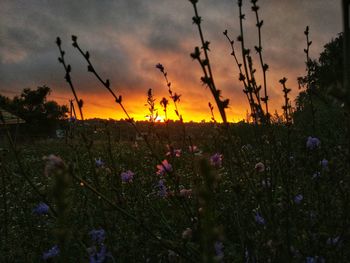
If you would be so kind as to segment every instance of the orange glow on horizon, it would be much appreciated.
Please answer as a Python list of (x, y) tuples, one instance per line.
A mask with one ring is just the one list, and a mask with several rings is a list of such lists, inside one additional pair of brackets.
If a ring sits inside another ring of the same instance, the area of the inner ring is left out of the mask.
[[(84, 102), (83, 113), (85, 119), (101, 118), (102, 119), (113, 119), (115, 120), (126, 119), (127, 117), (118, 104), (113, 101), (109, 95), (101, 96), (96, 96), (96, 94), (90, 94), (87, 96), (82, 96)], [(178, 109), (183, 118), (184, 122), (199, 122), (203, 121), (207, 122), (211, 122), (211, 114), (206, 101), (202, 101), (199, 105), (193, 105), (190, 100), (184, 98), (178, 105)], [(145, 105), (147, 99), (145, 94), (137, 96), (131, 94), (129, 99), (128, 97), (123, 98), (123, 104), (131, 118), (137, 121), (145, 121), (149, 120), (148, 114), (149, 116), (148, 106)], [(246, 118), (246, 109), (237, 110), (233, 111), (233, 107), (226, 110), (227, 117), (229, 122), (238, 122)], [(175, 112), (175, 107), (171, 99), (167, 97), (169, 101), (169, 104), (167, 108), (167, 118), (170, 120), (177, 121), (179, 119)], [(156, 108), (158, 112), (158, 116), (156, 122), (165, 122), (165, 114), (163, 109), (160, 105), (159, 102), (163, 96), (156, 97)], [(216, 110), (216, 105), (214, 105), (214, 115), (217, 122), (221, 122), (220, 114)], [(68, 100), (56, 97), (56, 101), (61, 104), (68, 106)], [(80, 118), (76, 104), (75, 107), (78, 120)], [(242, 113), (243, 114), (237, 114), (237, 112)], [(68, 97), (68, 94), (63, 97)]]

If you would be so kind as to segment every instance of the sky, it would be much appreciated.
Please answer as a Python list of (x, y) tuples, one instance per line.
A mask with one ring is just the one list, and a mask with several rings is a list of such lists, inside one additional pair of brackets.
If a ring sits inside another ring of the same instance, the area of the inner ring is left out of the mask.
[[(144, 120), (148, 112), (146, 105), (148, 89), (152, 87), (160, 117), (164, 115), (159, 103), (163, 97), (169, 97), (163, 77), (155, 67), (157, 63), (164, 64), (174, 91), (182, 95), (179, 110), (185, 121), (211, 120), (208, 102), (214, 103), (212, 96), (207, 88), (201, 84), (200, 78), (202, 74), (200, 67), (189, 55), (200, 43), (197, 28), (192, 24), (193, 8), (188, 0), (81, 0), (77, 1), (65, 0), (0, 0), (0, 94), (10, 97), (19, 94), (22, 89), (47, 85), (53, 90), (49, 98), (65, 105), (72, 97), (69, 87), (64, 80), (64, 71), (58, 60), (59, 53), (55, 41), (58, 35), (62, 40), (62, 47), (66, 52), (66, 60), (72, 67), (72, 80), (80, 97), (84, 102), (83, 110), (86, 117), (92, 117), (120, 119), (125, 117), (122, 111), (109, 94), (87, 69), (86, 62), (71, 45), (71, 35), (76, 35), (82, 48), (90, 52), (92, 63), (104, 79), (110, 79), (112, 89), (123, 97), (123, 102), (130, 115), (138, 120)], [(267, 75), (271, 111), (280, 110), (283, 102), (282, 88), (278, 82), (283, 76), (288, 79), (287, 86), (292, 89), (292, 98), (298, 94), (297, 77), (305, 74), (305, 55), (303, 51), (306, 45), (304, 33), (306, 25), (310, 26), (310, 37), (313, 43), (310, 49), (311, 57), (317, 59), (324, 45), (341, 32), (341, 0), (259, 0), (260, 16), (264, 21), (262, 29), (262, 43), (264, 60), (270, 66)], [(238, 79), (238, 70), (230, 53), (230, 48), (222, 32), (226, 29), (235, 40), (239, 34), (238, 6), (236, 0), (198, 0), (199, 15), (204, 19), (202, 23), (205, 39), (210, 41), (210, 57), (217, 87), (222, 90), (223, 98), (230, 98), (230, 107), (227, 111), (228, 121), (238, 121), (244, 118), (249, 105), (242, 91), (242, 85)], [(244, 26), (247, 46), (253, 48), (258, 40), (254, 14), (249, 0), (243, 0), (243, 11), (246, 15)], [(169, 116), (176, 119), (172, 105), (170, 105)], [(254, 51), (255, 66), (260, 74), (260, 68)]]

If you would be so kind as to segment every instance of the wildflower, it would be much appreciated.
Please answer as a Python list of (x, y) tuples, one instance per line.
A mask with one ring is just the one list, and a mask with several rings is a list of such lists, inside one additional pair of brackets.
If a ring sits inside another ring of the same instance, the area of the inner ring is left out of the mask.
[(311, 220), (313, 221), (316, 220), (317, 216), (316, 212), (312, 211), (310, 211), (309, 215)]
[(312, 179), (316, 179), (320, 177), (321, 175), (321, 173), (319, 172), (317, 172), (312, 175)]
[(198, 147), (194, 145), (190, 146), (189, 147), (189, 152), (190, 152), (197, 156), (201, 156), (202, 155), (202, 151), (200, 151)]
[(192, 153), (198, 152), (199, 151), (197, 146), (193, 145), (189, 146), (189, 151)]
[(262, 183), (261, 183), (264, 188), (268, 188), (272, 185), (271, 184), (270, 178), (266, 178), (266, 180), (262, 180)]
[(106, 261), (106, 257), (108, 256), (111, 257), (109, 253), (107, 253), (107, 249), (105, 245), (103, 245), (100, 247), (100, 251), (97, 251), (96, 247), (90, 247), (88, 250), (88, 251), (90, 255), (90, 263), (102, 263)]
[(306, 263), (324, 263), (325, 261), (325, 259), (324, 258), (320, 256), (321, 257), (317, 256), (314, 256), (316, 257), (307, 257), (306, 259)]
[(48, 176), (55, 171), (65, 169), (65, 165), (62, 159), (59, 157), (55, 155), (52, 154), (48, 156), (44, 156), (43, 158), (46, 162), (44, 173), (47, 177)]
[(166, 112), (167, 105), (170, 103), (168, 101), (164, 96), (160, 102), (160, 104), (164, 109)]
[(174, 102), (179, 102), (180, 100), (181, 94), (178, 94), (176, 93), (172, 96), (170, 97), (172, 98)]
[(320, 141), (318, 138), (309, 136), (306, 143), (306, 147), (311, 150), (313, 150), (319, 148), (321, 142)]
[(181, 189), (180, 192), (180, 196), (188, 198), (192, 196), (192, 189)]
[(177, 254), (173, 251), (172, 250), (168, 250), (168, 259), (170, 263), (178, 262), (178, 258), (179, 258), (178, 254)]
[(40, 202), (37, 206), (37, 207), (32, 210), (34, 214), (41, 215), (48, 214), (49, 208), (49, 207), (46, 203), (42, 202)]
[(50, 249), (48, 251), (44, 252), (42, 258), (46, 261), (48, 259), (58, 256), (60, 252), (60, 250), (58, 246), (59, 245), (56, 245), (54, 246)]
[(184, 239), (188, 239), (188, 240), (192, 238), (192, 229), (190, 228), (186, 228), (182, 233), (182, 238)]
[[(95, 245), (87, 249), (90, 256), (90, 263), (101, 263), (105, 262), (107, 257), (112, 257), (110, 253), (107, 252), (107, 248), (104, 244), (105, 236), (105, 232), (103, 228), (97, 230), (95, 229), (89, 232), (90, 237), (94, 244)], [(99, 247), (99, 250), (96, 248)]]
[(265, 170), (265, 166), (262, 162), (258, 162), (255, 166), (255, 170), (258, 172), (264, 172)]
[(133, 181), (134, 173), (132, 171), (128, 170), (129, 171), (123, 172), (122, 171), (121, 176), (122, 182), (127, 183), (131, 182)]
[(306, 259), (306, 263), (316, 263), (316, 258), (312, 257), (307, 257)]
[(300, 204), (303, 199), (303, 195), (301, 194), (299, 194), (294, 197), (294, 201), (296, 204)]
[(223, 253), (224, 246), (222, 242), (218, 241), (216, 241), (214, 245), (215, 249), (216, 256), (217, 256), (219, 260), (222, 260), (224, 256), (224, 251)]
[(245, 262), (250, 262), (250, 257), (248, 249), (246, 247), (245, 252)]
[(180, 149), (173, 149), (171, 146), (167, 145), (168, 151), (166, 154), (166, 156), (178, 157), (182, 156), (181, 155), (182, 150)]
[(327, 244), (330, 245), (337, 245), (340, 239), (340, 237), (338, 236), (334, 237), (335, 238), (331, 237), (327, 239)]
[(211, 165), (215, 167), (221, 167), (222, 165), (222, 154), (217, 153), (212, 156), (210, 158)]
[(160, 197), (166, 197), (167, 195), (167, 188), (164, 183), (165, 182), (162, 178), (161, 180), (159, 180), (157, 187), (159, 190), (159, 192), (158, 193)]
[(168, 161), (163, 159), (162, 164), (157, 165), (157, 170), (158, 168), (157, 174), (163, 176), (165, 173), (172, 172), (172, 165), (168, 163)]
[(157, 63), (159, 64), (156, 64), (156, 68), (159, 69), (163, 74), (164, 72), (164, 67), (161, 63)]
[(96, 168), (97, 167), (103, 167), (104, 165), (104, 163), (101, 159), (100, 157), (99, 159), (95, 159)]
[(175, 149), (174, 152), (175, 157), (180, 157), (181, 155), (182, 150), (180, 149)]
[(91, 231), (89, 233), (90, 236), (92, 241), (98, 244), (102, 244), (104, 242), (105, 238), (105, 233), (104, 228), (103, 230), (102, 228), (98, 230), (94, 229)]
[(256, 212), (255, 216), (255, 220), (257, 224), (261, 225), (265, 225), (265, 223), (266, 223), (264, 218), (261, 216), (259, 212)]
[(320, 163), (320, 164), (323, 169), (327, 169), (328, 167), (328, 163), (329, 163), (327, 159), (323, 159)]

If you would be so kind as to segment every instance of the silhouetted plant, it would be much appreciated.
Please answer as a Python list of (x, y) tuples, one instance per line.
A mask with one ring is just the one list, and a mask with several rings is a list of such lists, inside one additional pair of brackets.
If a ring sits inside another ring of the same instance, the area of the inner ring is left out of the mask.
[[(197, 1), (189, 0), (192, 4), (195, 14), (195, 15), (192, 19), (193, 23), (197, 26), (200, 38), (201, 44), (201, 48), (195, 46), (194, 52), (190, 56), (195, 60), (197, 60), (201, 67), (204, 75), (201, 80), (204, 84), (208, 86), (214, 98), (221, 116), (223, 122), (226, 123), (227, 119), (225, 111), (229, 104), (229, 99), (221, 100), (221, 90), (217, 89), (214, 81), (214, 77), (212, 71), (209, 58), (209, 54), (210, 49), (209, 48), (210, 42), (204, 39), (203, 31), (201, 26), (202, 18), (199, 16), (197, 6)], [(202, 54), (201, 49), (203, 50), (204, 58), (202, 58)]]

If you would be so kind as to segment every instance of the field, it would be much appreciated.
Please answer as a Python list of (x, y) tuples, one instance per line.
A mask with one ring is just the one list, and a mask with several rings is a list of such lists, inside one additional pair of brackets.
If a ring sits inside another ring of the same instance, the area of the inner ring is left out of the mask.
[[(228, 69), (220, 64), (215, 71), (213, 65), (222, 60), (211, 54), (212, 43), (207, 40), (199, 5), (203, 3), (212, 7), (202, 13), (216, 16), (216, 22), (220, 20), (223, 4), (218, 2), (217, 10), (212, 1), (189, 0), (193, 27), (198, 35), (198, 42), (189, 55), (198, 68), (194, 69), (176, 60), (184, 47), (155, 34), (149, 42), (135, 38), (136, 33), (129, 34), (129, 26), (124, 34), (110, 33), (111, 25), (95, 30), (96, 36), (86, 38), (84, 22), (65, 30), (58, 30), (66, 17), (65, 11), (57, 27), (49, 21), (46, 30), (64, 34), (76, 30), (83, 36), (71, 35), (71, 50), (67, 49), (66, 37), (50, 38), (63, 77), (62, 81), (69, 93), (69, 106), (50, 100), (51, 88), (43, 84), (35, 90), (24, 88), (21, 94), (10, 97), (0, 94), (0, 262), (79, 262), (102, 263), (120, 262), (219, 263), (227, 262), (258, 263), (301, 262), (311, 263), (350, 262), (350, 49), (349, 0), (343, 0), (343, 31), (325, 45), (317, 59), (311, 58), (312, 30), (307, 25), (301, 35), (305, 40), (302, 61), (305, 67), (297, 81), (300, 89), (292, 91), (286, 77), (276, 78), (265, 61), (265, 45), (277, 54), (266, 56), (278, 64), (277, 70), (291, 69), (296, 63), (285, 58), (297, 50), (263, 43), (263, 22), (257, 0), (236, 2), (238, 36), (226, 28), (221, 35), (226, 42), (230, 56), (223, 56), (223, 61), (229, 57), (235, 66), (233, 84), (227, 84)], [(143, 57), (147, 53), (140, 44), (150, 49), (154, 45), (159, 52), (147, 54), (168, 55), (182, 72), (171, 75), (162, 63), (152, 64), (166, 90), (159, 93), (149, 87), (136, 97), (135, 93), (156, 80), (148, 73), (139, 79), (137, 69), (143, 71), (152, 63)], [(151, 22), (141, 35), (166, 24), (163, 20), (155, 20), (143, 13), (141, 1), (116, 1), (116, 9), (124, 19), (113, 15), (113, 22), (137, 21), (141, 16), (140, 28)], [(240, 96), (246, 99), (246, 119), (236, 123), (230, 121), (232, 113), (242, 114), (232, 101), (238, 103)], [(102, 45), (117, 36), (121, 44), (109, 45), (118, 53), (116, 65), (110, 52), (104, 53)], [(80, 6), (65, 3), (75, 18), (66, 25), (76, 25), (81, 10)], [(7, 54), (6, 63), (25, 60), (27, 51)], [(111, 109), (121, 115), (120, 120), (96, 118)], [(182, 34), (187, 35), (178, 12), (173, 26)], [(245, 26), (256, 29), (255, 45), (250, 45), (251, 37), (245, 35)], [(100, 3), (94, 11), (105, 10), (102, 16), (107, 21), (110, 3)], [(291, 43), (300, 36), (288, 36), (289, 30), (275, 22), (272, 28), (285, 31)], [(26, 39), (13, 28), (7, 30), (26, 47)], [(35, 56), (32, 62), (47, 66), (49, 78), (54, 79), (48, 60), (37, 62)], [(77, 57), (84, 63), (86, 74), (75, 70)], [(302, 21), (310, 19), (322, 9), (313, 14), (288, 17)], [(149, 9), (156, 13), (176, 2), (164, 4), (158, 1), (159, 9)], [(105, 76), (112, 68), (120, 84)], [(206, 112), (198, 106), (209, 93)], [(254, 20), (247, 23), (245, 14), (247, 6)], [(210, 116), (210, 120), (198, 122), (184, 120), (199, 119), (203, 116)], [(98, 47), (85, 51), (86, 41)], [(59, 97), (68, 93), (61, 90), (62, 83), (57, 86)], [(41, 49), (28, 47), (28, 54)], [(194, 74), (201, 74), (193, 85)], [(101, 64), (100, 57), (111, 59)], [(182, 8), (179, 0), (173, 7)], [(49, 56), (42, 50), (43, 60)], [(277, 12), (273, 5), (268, 12)], [(208, 35), (213, 36), (211, 23)], [(95, 112), (89, 110), (88, 106), (94, 106)], [(129, 16), (134, 10), (138, 16)], [(319, 36), (324, 33), (316, 27)], [(139, 107), (141, 97), (144, 108)], [(29, 3), (29, 9), (37, 7)], [(78, 55), (71, 56), (72, 49)], [(278, 96), (282, 103), (274, 101)]]
[[(72, 123), (71, 127), (76, 137), (24, 142), (13, 151), (9, 144), (2, 149), (1, 164), (2, 187), (1, 192), (1, 251), (5, 252), (4, 262), (35, 262), (45, 253), (55, 253), (49, 248), (59, 245), (61, 262), (86, 262), (90, 255), (97, 262), (212, 262), (212, 260), (230, 262), (279, 262), (283, 259), (294, 262), (302, 262), (308, 258), (318, 258), (319, 262), (346, 262), (350, 257), (347, 243), (349, 216), (349, 182), (346, 153), (341, 139), (312, 138), (293, 127), (278, 125), (263, 127), (246, 124), (236, 124), (227, 128), (222, 125), (206, 124), (205, 135), (201, 132), (204, 124), (187, 124), (183, 127), (186, 133), (185, 141), (172, 139), (176, 133), (166, 133), (166, 124), (146, 125), (140, 125), (151, 149), (142, 141), (124, 141), (115, 137), (116, 132), (111, 132), (115, 124), (102, 123), (95, 133), (91, 127), (84, 128), (81, 123)], [(89, 139), (78, 135), (90, 134)], [(171, 148), (166, 148), (167, 142), (171, 143)]]

